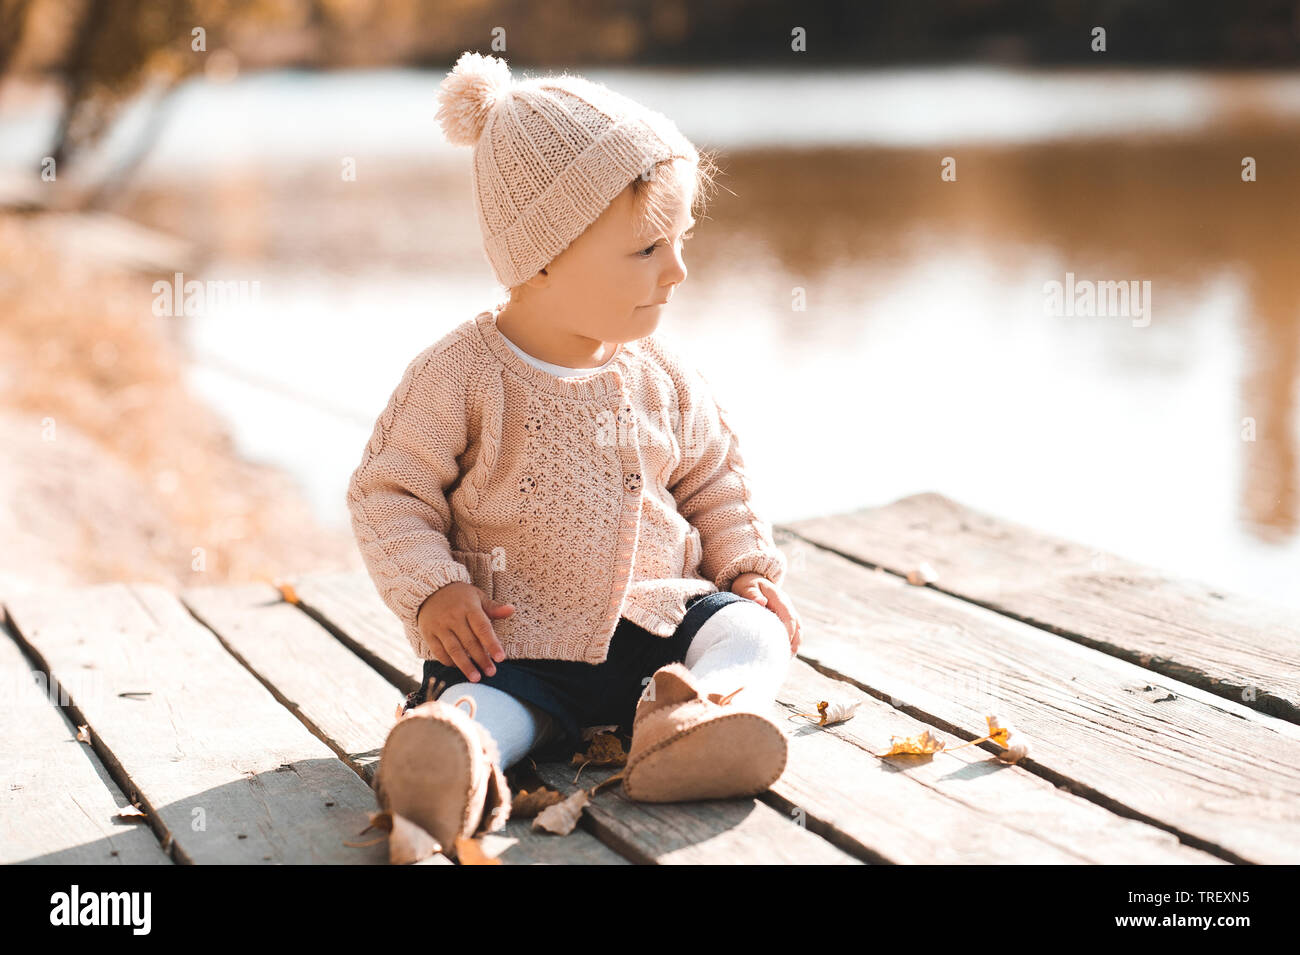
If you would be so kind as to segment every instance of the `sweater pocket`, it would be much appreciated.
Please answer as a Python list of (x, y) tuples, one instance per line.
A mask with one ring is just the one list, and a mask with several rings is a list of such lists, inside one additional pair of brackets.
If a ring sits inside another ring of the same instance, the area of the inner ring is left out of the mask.
[(451, 554), (453, 559), (465, 565), (469, 571), (474, 585), (480, 589), (491, 599), (495, 599), (495, 578), (497, 573), (493, 565), (494, 557), (493, 553), (452, 550)]

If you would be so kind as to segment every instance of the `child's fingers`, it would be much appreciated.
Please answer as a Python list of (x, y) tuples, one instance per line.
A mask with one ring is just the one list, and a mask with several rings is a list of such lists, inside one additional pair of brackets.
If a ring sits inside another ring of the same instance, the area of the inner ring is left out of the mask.
[(453, 629), (449, 628), (441, 637), (444, 647), (456, 665), (471, 683), (480, 680), (479, 672), (471, 661), (469, 654), (463, 644), (462, 639)]
[(469, 623), (480, 645), (493, 660), (504, 660), (505, 652), (496, 635), (489, 618), (481, 609), (470, 611), (468, 618)]
[(779, 593), (773, 592), (768, 607), (781, 619), (792, 639), (797, 631), (797, 622), (792, 610), (784, 601)]
[(470, 621), (477, 611), (471, 610), (467, 616), (459, 622), (455, 629), (456, 635), (462, 646), (479, 668), (488, 675), (495, 675), (495, 666), (481, 643)]

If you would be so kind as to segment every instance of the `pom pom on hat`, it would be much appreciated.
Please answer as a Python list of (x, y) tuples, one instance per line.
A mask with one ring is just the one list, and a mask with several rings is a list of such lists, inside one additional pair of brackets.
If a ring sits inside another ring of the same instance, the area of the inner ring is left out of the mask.
[(438, 120), (448, 141), (454, 145), (472, 146), (477, 143), (486, 125), (490, 111), (499, 99), (509, 91), (512, 81), (508, 65), (503, 59), (474, 52), (464, 52), (440, 85)]

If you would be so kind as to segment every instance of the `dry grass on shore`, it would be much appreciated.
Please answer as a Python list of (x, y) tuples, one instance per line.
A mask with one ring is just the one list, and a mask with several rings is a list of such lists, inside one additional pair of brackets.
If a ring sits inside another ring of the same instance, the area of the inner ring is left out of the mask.
[(184, 358), (172, 322), (182, 320), (152, 315), (152, 279), (89, 267), (43, 235), (36, 218), (0, 213), (0, 438), (4, 443), (4, 464), (0, 466), (0, 585), (9, 587), (149, 580), (173, 587), (274, 578), (314, 569), (361, 567), (348, 534), (320, 528), (292, 481), (276, 470), (241, 460), (214, 412), (189, 393), (184, 384)]

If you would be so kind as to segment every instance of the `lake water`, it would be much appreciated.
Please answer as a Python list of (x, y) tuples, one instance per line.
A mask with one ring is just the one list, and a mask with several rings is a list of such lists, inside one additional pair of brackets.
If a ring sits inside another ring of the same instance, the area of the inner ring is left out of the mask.
[[(936, 490), (972, 506), (1192, 577), (1300, 607), (1300, 268), (1300, 79), (1293, 75), (1097, 74), (960, 69), (789, 75), (589, 70), (587, 74), (666, 112), (699, 144), (722, 149), (723, 186), (686, 250), (690, 277), (677, 291), (661, 326), (696, 359), (735, 419), (760, 501), (774, 522), (885, 503), (912, 492)], [(285, 72), (185, 90), (155, 154), (120, 211), (198, 241), (206, 257), (199, 279), (258, 282), (257, 303), (183, 319), (193, 359), (191, 382), (228, 420), (242, 450), (296, 474), (323, 521), (345, 525), (344, 489), (379, 412), (409, 359), (452, 327), (498, 300), (469, 199), (469, 152), (444, 145), (433, 118), (439, 75), (398, 71), (320, 76)], [(1146, 315), (1050, 315), (1047, 282), (1150, 282)], [(30, 156), (49, 117), (30, 113), (0, 121), (0, 163)], [(128, 140), (132, 115), (101, 154), (105, 162)], [(1258, 181), (1242, 182), (1242, 158), (1254, 158)], [(356, 161), (357, 181), (340, 179), (343, 157)], [(940, 178), (943, 158), (955, 159), (956, 182)]]

